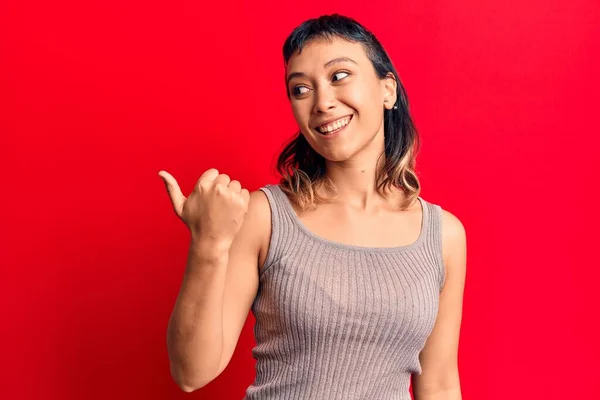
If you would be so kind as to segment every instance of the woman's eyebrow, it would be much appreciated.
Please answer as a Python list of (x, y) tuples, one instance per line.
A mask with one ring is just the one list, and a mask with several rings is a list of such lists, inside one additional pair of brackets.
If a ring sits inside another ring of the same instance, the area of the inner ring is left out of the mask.
[(344, 62), (349, 62), (353, 63), (357, 65), (357, 62), (347, 57), (339, 57), (331, 60), (324, 64), (324, 68), (326, 68), (334, 64)]
[[(324, 68), (326, 68), (336, 63), (349, 62), (354, 64), (357, 65), (357, 62), (347, 57), (338, 57), (329, 61), (324, 64)], [(306, 75), (305, 73), (299, 72), (294, 72), (289, 74), (286, 80), (286, 84), (289, 84), (289, 81), (294, 78), (299, 77), (305, 77)]]

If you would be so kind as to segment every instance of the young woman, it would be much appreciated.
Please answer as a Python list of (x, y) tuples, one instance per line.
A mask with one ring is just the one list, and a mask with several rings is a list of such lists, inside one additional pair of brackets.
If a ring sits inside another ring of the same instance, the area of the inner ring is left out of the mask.
[(217, 377), (229, 363), (250, 308), (256, 317), (256, 380), (246, 391), (246, 399), (410, 399), (409, 383), (417, 400), (455, 400), (461, 398), (457, 359), (466, 266), (466, 243), (464, 227), (454, 215), (420, 197), (420, 185), (414, 170), (419, 138), (410, 116), (407, 97), (393, 64), (375, 36), (351, 18), (335, 15), (308, 20), (295, 29), (285, 42), (286, 90), (300, 131), (279, 156), (278, 168), (282, 176), (280, 185), (268, 185), (251, 194), (238, 182), (212, 168), (204, 173), (188, 198), (184, 197), (175, 179), (165, 171), (160, 171), (177, 214), (191, 230), (191, 243), (185, 276), (168, 327), (168, 347), (172, 376), (184, 391), (194, 391)]

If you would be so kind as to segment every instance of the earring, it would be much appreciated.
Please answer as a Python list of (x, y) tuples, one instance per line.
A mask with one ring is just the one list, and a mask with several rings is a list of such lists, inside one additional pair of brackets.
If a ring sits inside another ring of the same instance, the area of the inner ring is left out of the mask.
[[(393, 107), (394, 110), (398, 109), (398, 108), (395, 104)], [(388, 99), (386, 99), (388, 98), (384, 99), (384, 103), (388, 103)]]

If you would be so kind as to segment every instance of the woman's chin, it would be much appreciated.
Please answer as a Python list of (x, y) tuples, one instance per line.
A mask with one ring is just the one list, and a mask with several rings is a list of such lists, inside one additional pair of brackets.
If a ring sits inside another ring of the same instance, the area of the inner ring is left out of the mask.
[(343, 162), (349, 160), (352, 156), (354, 154), (350, 151), (345, 151), (342, 149), (329, 149), (329, 150), (321, 152), (319, 153), (329, 162)]

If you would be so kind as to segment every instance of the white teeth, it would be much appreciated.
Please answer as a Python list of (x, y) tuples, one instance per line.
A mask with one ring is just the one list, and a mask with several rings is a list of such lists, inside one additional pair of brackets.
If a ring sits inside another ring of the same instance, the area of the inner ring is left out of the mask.
[(345, 117), (345, 118), (338, 120), (326, 125), (323, 125), (317, 128), (321, 133), (328, 133), (338, 129), (348, 124), (350, 120), (350, 117)]

